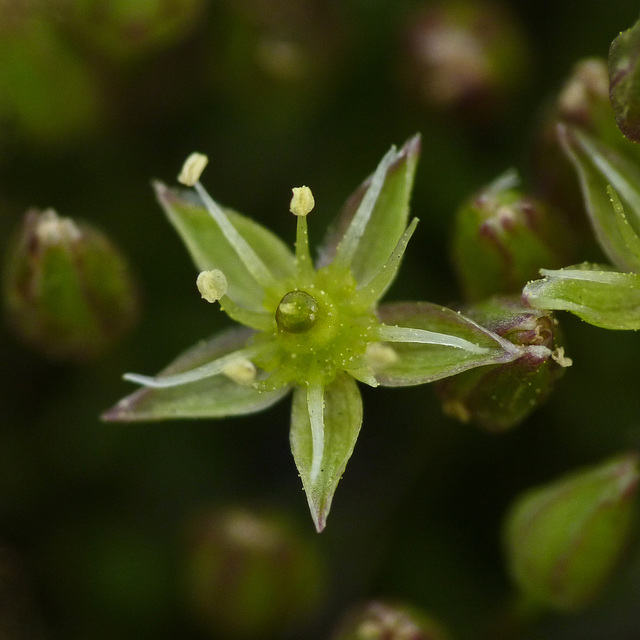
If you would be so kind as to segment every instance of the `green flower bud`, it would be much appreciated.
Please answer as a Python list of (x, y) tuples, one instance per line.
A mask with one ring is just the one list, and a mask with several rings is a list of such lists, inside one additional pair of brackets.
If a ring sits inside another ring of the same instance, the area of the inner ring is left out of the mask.
[(64, 360), (85, 360), (100, 354), (131, 327), (138, 314), (138, 301), (131, 275), (123, 257), (103, 233), (83, 223), (60, 217), (51, 209), (41, 212), (32, 209), (26, 214), (22, 227), (8, 250), (3, 275), (4, 300), (8, 319), (15, 331), (28, 343), (51, 357)]
[(612, 106), (615, 113), (616, 122), (619, 128), (626, 137), (635, 142), (640, 142), (640, 20), (632, 27), (615, 38), (611, 45), (609, 53), (609, 71), (611, 79), (610, 93)]
[(575, 610), (588, 605), (603, 587), (619, 560), (631, 535), (635, 507), (634, 500), (639, 480), (638, 456), (635, 452), (617, 457), (528, 492), (519, 498), (511, 508), (505, 521), (504, 542), (510, 574), (518, 587), (528, 599), (557, 610)]
[(465, 296), (472, 300), (479, 300), (497, 294), (517, 293), (528, 280), (535, 278), (540, 268), (552, 265), (559, 267), (566, 263), (571, 251), (571, 236), (560, 214), (543, 203), (525, 195), (516, 188), (517, 178), (514, 172), (507, 172), (462, 205), (457, 214), (453, 240), (453, 254), (454, 262)]
[(355, 609), (346, 616), (331, 640), (445, 640), (450, 637), (445, 633), (441, 625), (425, 614), (411, 607), (378, 601), (371, 601)]
[(518, 300), (507, 298), (493, 298), (482, 303), (464, 309), (463, 314), (516, 345), (523, 347), (523, 356), (511, 362), (479, 368), (436, 382), (436, 389), (440, 395), (445, 413), (464, 422), (470, 421), (490, 431), (502, 431), (517, 425), (546, 400), (552, 391), (557, 380), (571, 363), (558, 343), (558, 329), (557, 322), (548, 311), (539, 311), (526, 308)]
[(315, 546), (296, 532), (291, 524), (281, 517), (266, 515), (234, 507), (224, 512), (204, 513), (195, 520), (190, 532), (185, 569), (185, 594), (190, 608), (202, 627), (221, 637), (232, 638), (257, 638), (270, 637), (302, 621), (315, 611), (320, 602), (323, 590), (324, 578)]
[(493, 2), (471, 2), (466, 0), (430, 3), (411, 18), (406, 30), (404, 55), (402, 66), (410, 90), (419, 101), (432, 108), (443, 111), (454, 111), (471, 120), (483, 120), (494, 116), (507, 103), (526, 75), (529, 59), (529, 52), (525, 36), (515, 18), (504, 5)]

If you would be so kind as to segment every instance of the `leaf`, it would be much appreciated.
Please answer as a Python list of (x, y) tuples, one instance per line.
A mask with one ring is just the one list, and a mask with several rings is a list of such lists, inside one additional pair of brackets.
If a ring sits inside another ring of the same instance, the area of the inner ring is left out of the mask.
[(640, 271), (640, 259), (629, 249), (608, 195), (607, 188), (610, 184), (623, 202), (630, 225), (636, 229), (640, 228), (640, 167), (615, 151), (597, 141), (579, 129), (560, 125), (558, 131), (563, 146), (579, 175), (585, 204), (596, 236), (603, 250), (612, 262), (623, 271)]
[(626, 137), (635, 142), (640, 142), (640, 67), (639, 63), (640, 53), (640, 20), (629, 29), (619, 34), (613, 41), (610, 48), (608, 61), (609, 67), (611, 104), (615, 113), (616, 121), (619, 128)]
[(321, 463), (314, 479), (314, 446), (307, 387), (294, 388), (290, 437), (291, 450), (300, 475), (314, 522), (319, 533), (324, 529), (335, 491), (354, 448), (360, 429), (363, 417), (361, 396), (356, 383), (351, 376), (341, 372), (330, 385), (324, 388), (324, 405), (322, 413), (324, 440)]
[(593, 325), (608, 329), (629, 330), (640, 330), (640, 275), (636, 274), (614, 272), (604, 265), (584, 264), (557, 270), (540, 270), (545, 278), (528, 283), (523, 292), (523, 301), (534, 308), (569, 311)]
[[(259, 391), (249, 385), (238, 384), (224, 374), (173, 387), (160, 389), (150, 388), (143, 388), (124, 398), (102, 416), (106, 421), (128, 421), (155, 420), (179, 418), (213, 418), (248, 414), (260, 411), (272, 405), (284, 396), (289, 390), (288, 386), (272, 391)], [(161, 372), (161, 375), (171, 375), (188, 371), (201, 365), (242, 348), (254, 333), (247, 329), (233, 329), (217, 335), (192, 347)]]
[[(382, 305), (377, 312), (379, 319), (387, 325), (420, 329), (442, 335), (441, 343), (390, 342), (399, 359), (375, 375), (378, 383), (388, 386), (410, 386), (429, 382), (450, 376), (475, 367), (512, 361), (521, 356), (523, 351), (506, 340), (453, 310), (429, 303), (416, 302), (412, 303), (398, 303)], [(465, 342), (475, 348), (465, 347)], [(458, 341), (461, 346), (455, 346)]]
[[(408, 224), (409, 208), (409, 201), (420, 151), (420, 135), (415, 135), (397, 152), (386, 172), (381, 189), (364, 232), (359, 242), (351, 263), (351, 270), (358, 283), (365, 283), (375, 276), (392, 252)], [(320, 252), (319, 267), (328, 264), (336, 256), (336, 251), (364, 197), (371, 186), (372, 175), (353, 194), (347, 201), (326, 238)]]
[[(252, 310), (261, 311), (265, 293), (263, 289), (256, 281), (223, 234), (219, 226), (191, 192), (170, 189), (160, 182), (153, 183), (158, 199), (169, 219), (180, 235), (188, 249), (196, 266), (200, 271), (218, 269), (225, 274), (228, 284), (227, 294), (235, 303)], [(277, 280), (295, 275), (295, 260), (292, 252), (275, 234), (253, 220), (226, 208), (225, 212), (232, 224), (269, 268)]]

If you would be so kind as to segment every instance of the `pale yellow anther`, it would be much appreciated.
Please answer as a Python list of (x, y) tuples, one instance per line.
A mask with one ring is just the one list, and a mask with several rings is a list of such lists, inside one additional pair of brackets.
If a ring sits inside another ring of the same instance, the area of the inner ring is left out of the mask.
[(198, 182), (203, 171), (208, 163), (208, 156), (195, 152), (194, 151), (185, 161), (178, 177), (179, 182), (187, 186), (193, 186)]
[(315, 207), (315, 201), (310, 188), (306, 186), (304, 186), (291, 189), (293, 194), (290, 205), (290, 211), (297, 216), (306, 216)]
[(239, 358), (226, 365), (223, 369), (222, 373), (235, 382), (240, 385), (249, 385), (255, 381), (257, 374), (256, 366), (249, 360), (245, 358)]
[(196, 283), (198, 289), (202, 297), (208, 302), (213, 303), (221, 299), (227, 293), (227, 281), (226, 277), (222, 271), (217, 270), (203, 271), (198, 275)]
[(367, 345), (365, 352), (365, 359), (369, 367), (374, 371), (381, 371), (397, 362), (399, 357), (395, 350), (387, 344), (378, 342), (374, 342)]

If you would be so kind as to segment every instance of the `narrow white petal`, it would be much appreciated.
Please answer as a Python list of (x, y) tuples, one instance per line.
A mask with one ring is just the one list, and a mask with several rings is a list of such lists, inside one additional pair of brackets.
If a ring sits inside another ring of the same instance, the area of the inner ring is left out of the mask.
[(317, 480), (322, 468), (322, 463), (324, 451), (324, 389), (322, 385), (315, 384), (307, 386), (307, 400), (312, 436), (312, 463), (310, 475), (310, 479), (312, 486)]
[(490, 351), (488, 348), (480, 346), (465, 339), (449, 335), (416, 328), (384, 325), (380, 325), (377, 330), (380, 340), (391, 342), (401, 342), (431, 344), (454, 347), (478, 354), (484, 354)]

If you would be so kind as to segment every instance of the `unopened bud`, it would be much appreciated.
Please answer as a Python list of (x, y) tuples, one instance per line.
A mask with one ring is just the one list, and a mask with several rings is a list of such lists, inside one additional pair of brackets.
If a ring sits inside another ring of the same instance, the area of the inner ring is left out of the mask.
[(292, 189), (293, 194), (290, 205), (290, 211), (296, 216), (306, 216), (315, 207), (315, 201), (310, 188), (305, 186)]
[(193, 522), (186, 561), (186, 595), (191, 609), (202, 627), (207, 629), (217, 637), (236, 638), (256, 638), (277, 637), (283, 630), (300, 621), (315, 611), (319, 603), (323, 589), (323, 575), (320, 561), (313, 543), (299, 535), (291, 524), (282, 517), (263, 514), (235, 507), (223, 512), (204, 513)]
[(372, 601), (355, 609), (347, 614), (332, 637), (332, 640), (446, 640), (448, 637), (440, 624), (424, 613), (415, 608), (404, 605), (378, 601)]
[(547, 607), (560, 610), (575, 610), (590, 604), (604, 586), (618, 562), (630, 538), (634, 514), (634, 501), (639, 481), (638, 454), (630, 453), (568, 476), (547, 485), (531, 490), (519, 498), (512, 507), (505, 521), (504, 538), (508, 564), (512, 579), (527, 598)]
[(502, 337), (523, 348), (522, 356), (509, 363), (476, 368), (442, 380), (435, 383), (445, 413), (463, 422), (471, 422), (490, 431), (503, 431), (519, 424), (548, 398), (557, 381), (571, 361), (558, 344), (558, 329), (557, 322), (548, 311), (535, 310), (524, 307), (517, 299), (493, 298), (482, 303), (463, 309), (464, 314)]
[(611, 79), (610, 94), (617, 125), (625, 136), (634, 142), (640, 142), (640, 107), (638, 97), (640, 93), (640, 20), (629, 29), (621, 33), (612, 43), (609, 54), (609, 72)]
[(25, 217), (22, 228), (9, 249), (4, 267), (4, 299), (9, 322), (16, 332), (28, 343), (55, 359), (84, 360), (102, 352), (131, 327), (138, 314), (138, 299), (131, 275), (123, 257), (103, 233), (88, 225), (58, 216), (56, 212), (50, 209), (43, 212), (32, 210)]
[(561, 266), (567, 263), (572, 252), (571, 234), (567, 228), (561, 214), (540, 201), (526, 195), (516, 188), (517, 176), (509, 171), (461, 206), (457, 214), (453, 240), (453, 252), (454, 262), (465, 296), (471, 300), (479, 300), (497, 294), (518, 293), (527, 281), (537, 276), (540, 268), (549, 265)]

